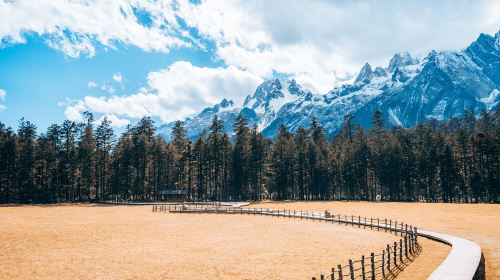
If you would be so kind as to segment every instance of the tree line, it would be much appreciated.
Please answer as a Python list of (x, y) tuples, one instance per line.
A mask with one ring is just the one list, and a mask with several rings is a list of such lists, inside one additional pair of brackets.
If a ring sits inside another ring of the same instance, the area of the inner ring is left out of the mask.
[(354, 115), (346, 115), (341, 129), (332, 139), (328, 139), (322, 126), (314, 118), (308, 128), (299, 128), (293, 134), (282, 125), (275, 139), (267, 139), (240, 114), (233, 124), (234, 136), (225, 131), (222, 121), (215, 116), (210, 126), (194, 142), (188, 139), (183, 122), (177, 121), (172, 131), (172, 141), (166, 141), (156, 133), (154, 121), (146, 116), (134, 126), (130, 126), (117, 138), (107, 118), (97, 124), (92, 114), (86, 111), (84, 122), (64, 121), (61, 125), (53, 124), (44, 133), (38, 134), (35, 124), (22, 119), (16, 132), (0, 122), (0, 203), (44, 203), (98, 201), (114, 198), (141, 200), (156, 200), (158, 191), (169, 189), (185, 189), (189, 200), (350, 200), (383, 201), (472, 202), (498, 203), (500, 199), (500, 164), (498, 150), (500, 142), (500, 112), (482, 111), (477, 118), (473, 111), (466, 111), (462, 116), (444, 121), (429, 120), (411, 128), (385, 126), (382, 112), (376, 111), (373, 116), (372, 127), (367, 129), (357, 125)]

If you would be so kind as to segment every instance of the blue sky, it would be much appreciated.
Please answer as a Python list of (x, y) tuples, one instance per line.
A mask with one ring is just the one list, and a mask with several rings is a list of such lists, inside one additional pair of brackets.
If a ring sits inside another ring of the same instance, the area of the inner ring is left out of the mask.
[(54, 1), (0, 0), (0, 117), (0, 121), (14, 128), (22, 117), (32, 121), (43, 131), (52, 123), (59, 123), (67, 119), (79, 121), (83, 111), (92, 111), (98, 120), (107, 115), (118, 129), (146, 115), (153, 117), (158, 124), (184, 118), (218, 102), (224, 97), (232, 99), (238, 104), (264, 80), (276, 76), (292, 77), (315, 93), (325, 93), (336, 85), (351, 79), (365, 62), (385, 67), (393, 53), (407, 51), (415, 55), (424, 55), (432, 49), (443, 50), (464, 48), (482, 32), (492, 34), (500, 30), (500, 2), (492, 0), (470, 1), (376, 1), (237, 1), (131, 1), (121, 0), (98, 1)]
[[(164, 68), (178, 60), (190, 61), (194, 65), (216, 67), (219, 63), (214, 62), (206, 51), (193, 50), (184, 48), (172, 50), (169, 54), (158, 52), (148, 52), (134, 46), (120, 46), (115, 50), (98, 49), (94, 58), (87, 57), (71, 58), (45, 44), (42, 37), (35, 34), (26, 36), (26, 43), (10, 45), (0, 49), (0, 88), (9, 93), (3, 104), (7, 105), (4, 110), (0, 111), (0, 120), (14, 128), (22, 117), (35, 123), (42, 129), (55, 122), (60, 122), (65, 118), (64, 113), (66, 107), (67, 99), (77, 100), (89, 95), (102, 96), (110, 96), (109, 90), (110, 86), (115, 90), (113, 95), (129, 95), (135, 93), (142, 87), (147, 85), (146, 78), (149, 72)], [(113, 80), (113, 76), (118, 73), (122, 76), (122, 83)], [(95, 88), (88, 87), (91, 82), (96, 84)]]

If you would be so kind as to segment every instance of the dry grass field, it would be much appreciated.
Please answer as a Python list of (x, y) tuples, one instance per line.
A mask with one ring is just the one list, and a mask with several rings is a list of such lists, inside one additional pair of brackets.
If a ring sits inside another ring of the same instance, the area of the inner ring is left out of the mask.
[[(348, 258), (356, 259), (373, 251), (377, 251), (396, 238), (386, 233), (310, 221), (291, 220), (272, 217), (231, 215), (151, 213), (151, 206), (111, 206), (83, 204), (79, 205), (39, 206), (0, 206), (0, 279), (117, 279), (187, 279), (191, 278), (224, 279), (307, 279), (322, 272), (328, 272), (332, 265), (347, 263)], [(496, 205), (461, 205), (347, 202), (266, 202), (250, 206), (286, 209), (321, 210), (328, 209), (335, 213), (345, 213), (364, 216), (387, 217), (416, 225), (423, 229), (445, 232), (465, 237), (480, 243), (485, 253), (487, 264), (487, 279), (499, 279), (500, 265), (500, 207)], [(398, 275), (398, 279), (426, 279), (450, 251), (448, 246), (421, 238), (423, 252), (414, 262)]]
[[(500, 205), (482, 204), (454, 204), (406, 203), (334, 202), (268, 202), (251, 205), (251, 207), (261, 207), (287, 209), (317, 210), (321, 211), (327, 209), (336, 214), (348, 214), (386, 218), (405, 222), (416, 226), (422, 229), (452, 234), (472, 240), (480, 244), (486, 259), (486, 275), (489, 280), (500, 279)], [(444, 247), (435, 242), (426, 241), (422, 254), (417, 258), (415, 262), (399, 275), (398, 279), (415, 279), (415, 272), (424, 275), (424, 270), (432, 272), (447, 254)]]
[(272, 217), (231, 215), (151, 213), (151, 206), (108, 206), (84, 204), (80, 205), (0, 207), (0, 279), (202, 279), (307, 279), (322, 272), (328, 272), (335, 261), (350, 258), (358, 258), (361, 254), (380, 250), (386, 243), (394, 241), (395, 237), (385, 233), (310, 221), (291, 220)]

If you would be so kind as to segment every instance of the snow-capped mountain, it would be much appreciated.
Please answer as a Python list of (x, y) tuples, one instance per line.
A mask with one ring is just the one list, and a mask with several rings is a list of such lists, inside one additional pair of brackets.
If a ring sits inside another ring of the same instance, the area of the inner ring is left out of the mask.
[(281, 79), (275, 79), (266, 81), (258, 86), (253, 96), (247, 96), (243, 104), (243, 109), (252, 110), (258, 118), (257, 124), (259, 130), (265, 129), (268, 125), (274, 121), (279, 110), (286, 104), (292, 102), (301, 97), (307, 94), (307, 91), (294, 80), (288, 81)]
[[(195, 139), (205, 129), (209, 128), (214, 117), (216, 115), (223, 121), (226, 132), (233, 135), (233, 130), (232, 126), (236, 118), (240, 113), (249, 120), (249, 127), (257, 126), (258, 130), (263, 130), (270, 123), (274, 121), (278, 112), (283, 105), (291, 102), (304, 95), (308, 92), (294, 80), (286, 81), (282, 79), (272, 79), (264, 82), (258, 86), (253, 95), (248, 95), (241, 106), (235, 105), (233, 101), (224, 99), (218, 104), (212, 107), (207, 108), (197, 115), (191, 118), (184, 120), (189, 139)], [(174, 123), (170, 123), (159, 127), (159, 131), (165, 138), (169, 138)]]
[[(467, 109), (472, 109), (478, 112), (483, 109), (493, 110), (500, 104), (500, 31), (494, 36), (483, 34), (465, 49), (460, 51), (432, 51), (422, 59), (413, 58), (409, 53), (395, 54), (386, 67), (373, 67), (367, 62), (361, 69), (353, 84), (339, 86), (324, 94), (315, 94), (302, 88), (295, 80), (287, 81), (280, 79), (269, 80), (260, 85), (252, 96), (248, 96), (240, 107), (231, 102), (225, 100), (211, 108), (207, 108), (195, 117), (186, 120), (186, 127), (191, 138), (195, 138), (202, 130), (208, 128), (215, 113), (223, 120), (227, 131), (232, 133), (232, 123), (240, 111), (248, 118), (251, 126), (257, 125), (265, 136), (272, 137), (277, 134), (280, 125), (284, 124), (289, 130), (294, 131), (300, 127), (308, 127), (313, 117), (317, 118), (329, 135), (335, 134), (340, 127), (346, 114), (353, 114), (359, 124), (369, 127), (374, 110), (381, 110), (389, 124), (407, 127), (412, 126), (421, 121), (432, 118), (441, 120), (462, 114)], [(170, 124), (159, 129), (164, 133)]]
[(283, 106), (273, 122), (263, 130), (265, 136), (275, 136), (281, 124), (285, 124), (292, 132), (301, 126), (307, 127), (315, 116), (330, 136), (340, 129), (345, 114), (354, 114), (357, 122), (366, 127), (370, 125), (374, 110), (381, 110), (385, 118), (390, 124), (407, 127), (412, 126), (421, 121), (432, 118), (441, 120), (462, 114), (467, 109), (472, 109), (478, 112), (483, 109), (491, 110), (497, 107), (500, 101), (500, 32), (493, 37), (482, 33), (477, 40), (464, 50), (455, 52), (430, 52), (425, 58), (418, 60), (407, 53), (394, 55), (386, 68), (377, 67), (373, 70), (369, 63), (363, 66), (353, 84), (335, 88), (325, 95), (307, 95)]

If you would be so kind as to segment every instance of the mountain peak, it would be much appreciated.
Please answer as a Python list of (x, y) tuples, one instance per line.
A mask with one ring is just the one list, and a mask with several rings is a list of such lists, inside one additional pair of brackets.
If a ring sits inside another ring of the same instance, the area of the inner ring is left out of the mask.
[(381, 67), (376, 67), (374, 71), (373, 72), (374, 76), (379, 77), (387, 77), (387, 73), (385, 69)]
[(479, 45), (487, 47), (491, 47), (495, 45), (495, 42), (497, 38), (490, 35), (489, 34), (481, 33), (477, 39), (476, 41), (472, 42), (471, 46), (474, 45)]
[(301, 96), (305, 95), (305, 90), (293, 79), (288, 81), (278, 78), (267, 80), (258, 86), (253, 96), (247, 96), (242, 106), (254, 109), (258, 107), (267, 106), (272, 100), (281, 99), (289, 99), (288, 95)]
[(418, 63), (418, 60), (413, 58), (408, 52), (403, 52), (405, 53), (396, 53), (391, 59), (388, 66), (388, 70), (389, 72), (393, 72), (397, 69), (395, 68), (411, 65)]
[(232, 100), (228, 100), (225, 98), (219, 103), (221, 108), (226, 108), (234, 105), (234, 102)]
[(495, 36), (492, 36), (488, 34), (481, 33), (476, 40), (469, 45), (466, 49), (466, 51), (470, 54), (488, 53), (492, 53), (499, 50), (500, 48), (500, 31), (495, 34)]
[(355, 84), (360, 83), (369, 82), (373, 74), (373, 72), (370, 64), (369, 63), (365, 63), (365, 64), (361, 69), (357, 77), (354, 82)]

